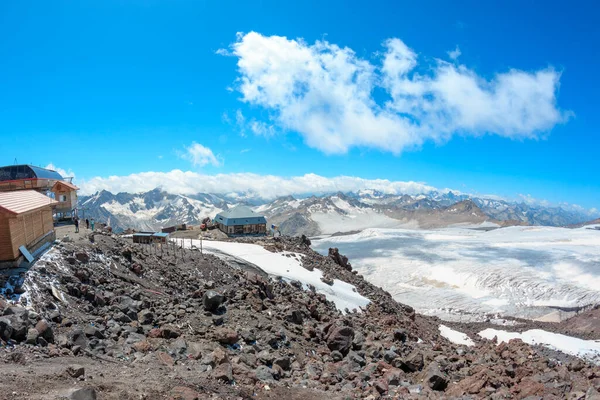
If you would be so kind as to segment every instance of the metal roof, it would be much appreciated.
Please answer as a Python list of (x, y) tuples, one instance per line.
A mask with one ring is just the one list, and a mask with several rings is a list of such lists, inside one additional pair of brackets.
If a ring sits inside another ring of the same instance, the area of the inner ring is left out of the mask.
[(158, 232), (156, 233), (155, 233), (151, 236), (160, 237), (167, 237), (170, 235), (167, 233)]
[(239, 205), (231, 209), (220, 213), (216, 215), (215, 220), (220, 223), (226, 226), (242, 225), (255, 224), (266, 224), (266, 221), (265, 217), (256, 213), (248, 207), (243, 205)]
[(62, 181), (63, 177), (56, 171), (34, 166), (30, 165), (12, 165), (8, 166), (0, 167), (0, 181), (4, 181), (26, 179), (43, 179), (58, 180)]
[(5, 192), (0, 192), (0, 212), (10, 213), (8, 214), (18, 215), (44, 207), (57, 204), (58, 202), (34, 190), (21, 190), (23, 191)]

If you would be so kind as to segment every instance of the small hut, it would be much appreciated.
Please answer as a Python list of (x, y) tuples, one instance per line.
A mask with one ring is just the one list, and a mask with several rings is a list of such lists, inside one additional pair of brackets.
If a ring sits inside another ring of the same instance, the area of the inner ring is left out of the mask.
[(13, 192), (0, 192), (0, 267), (12, 267), (20, 262), (25, 252), (34, 253), (46, 243), (53, 241), (55, 237), (52, 215), (52, 209), (58, 202), (34, 190), (22, 190)]
[(215, 222), (220, 230), (231, 237), (238, 236), (262, 236), (266, 235), (266, 221), (265, 217), (256, 213), (248, 207), (243, 205), (239, 205), (229, 210), (224, 211), (216, 215)]
[(58, 201), (55, 210), (55, 214), (57, 215), (57, 219), (74, 217), (76, 213), (76, 209), (78, 201), (77, 193), (78, 187), (71, 183), (66, 181), (58, 181), (52, 186), (51, 191), (54, 195), (55, 200)]
[(167, 243), (169, 235), (169, 233), (159, 232), (135, 232), (132, 237), (134, 243), (146, 244), (161, 243)]

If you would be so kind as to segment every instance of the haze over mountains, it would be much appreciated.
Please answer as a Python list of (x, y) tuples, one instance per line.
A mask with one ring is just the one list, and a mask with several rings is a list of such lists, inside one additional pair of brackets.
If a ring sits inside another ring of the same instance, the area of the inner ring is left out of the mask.
[(419, 228), (426, 229), (456, 226), (491, 227), (526, 224), (531, 225), (564, 226), (584, 223), (595, 217), (586, 212), (571, 210), (556, 206), (531, 205), (526, 203), (476, 197), (452, 192), (433, 192), (417, 195), (393, 195), (371, 190), (296, 198), (288, 196), (270, 200), (261, 199), (255, 195), (235, 194), (228, 195), (201, 193), (194, 195), (171, 194), (161, 189), (157, 188), (143, 193), (113, 193), (103, 190), (91, 196), (80, 197), (80, 205), (86, 217), (92, 217), (103, 222), (110, 221), (110, 225), (117, 231), (129, 228), (140, 230), (154, 230), (180, 223), (197, 224), (205, 217), (213, 217), (219, 212), (240, 203), (250, 205), (268, 218), (269, 224), (278, 225), (282, 233), (292, 235), (305, 234), (309, 235), (330, 234), (376, 227), (385, 228)]

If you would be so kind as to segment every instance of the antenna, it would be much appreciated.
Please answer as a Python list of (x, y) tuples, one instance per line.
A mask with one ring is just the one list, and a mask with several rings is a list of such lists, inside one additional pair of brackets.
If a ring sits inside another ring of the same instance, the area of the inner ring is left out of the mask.
[(14, 160), (14, 165), (17, 165), (18, 163), (16, 156)]

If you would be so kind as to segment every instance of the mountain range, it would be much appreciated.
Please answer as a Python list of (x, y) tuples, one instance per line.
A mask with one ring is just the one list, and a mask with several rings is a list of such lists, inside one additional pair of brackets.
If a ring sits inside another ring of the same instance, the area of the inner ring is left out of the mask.
[(452, 226), (487, 228), (510, 225), (532, 225), (565, 226), (583, 223), (592, 218), (588, 214), (559, 207), (551, 207), (464, 195), (451, 192), (433, 192), (417, 195), (399, 194), (386, 194), (372, 190), (297, 198), (289, 196), (268, 200), (242, 194), (232, 194), (228, 195), (201, 193), (194, 195), (172, 194), (159, 188), (143, 193), (112, 193), (104, 190), (89, 196), (82, 196), (79, 201), (81, 216), (109, 223), (116, 232), (130, 228), (138, 230), (157, 230), (163, 227), (184, 223), (193, 225), (198, 224), (206, 217), (213, 217), (219, 212), (241, 203), (251, 206), (257, 212), (266, 216), (270, 224), (277, 225), (282, 233), (292, 235), (305, 234), (310, 236), (355, 231), (371, 227), (394, 228), (438, 228)]

